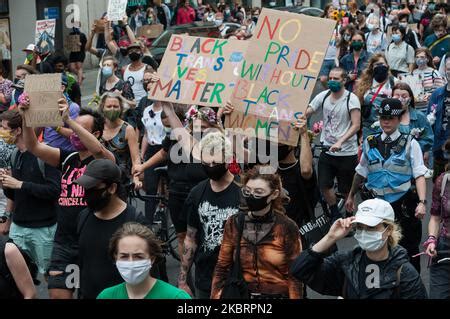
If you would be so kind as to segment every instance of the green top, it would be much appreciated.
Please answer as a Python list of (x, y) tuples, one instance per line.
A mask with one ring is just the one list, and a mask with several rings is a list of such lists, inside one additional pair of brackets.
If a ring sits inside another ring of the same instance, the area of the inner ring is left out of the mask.
[[(143, 299), (191, 299), (191, 297), (183, 290), (177, 288), (161, 280), (157, 280), (153, 287), (147, 294)], [(129, 297), (126, 289), (126, 285), (127, 284), (124, 283), (108, 288), (104, 290), (98, 295), (97, 299), (129, 299)]]

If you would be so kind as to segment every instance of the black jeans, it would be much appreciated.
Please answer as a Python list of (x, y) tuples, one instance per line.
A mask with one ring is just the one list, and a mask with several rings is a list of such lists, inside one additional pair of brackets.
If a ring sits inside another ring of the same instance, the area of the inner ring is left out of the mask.
[[(153, 170), (157, 167), (163, 166), (166, 164), (164, 163), (156, 165), (149, 168), (144, 171), (144, 189), (147, 195), (155, 195), (158, 189), (159, 177), (157, 173)], [(153, 200), (151, 201), (145, 201), (145, 215), (148, 221), (152, 224), (153, 222), (157, 201)], [(148, 145), (145, 156), (144, 160), (146, 161), (154, 155), (161, 149), (161, 145)]]
[(450, 266), (449, 262), (443, 262), (438, 264), (437, 260), (450, 257), (450, 253), (444, 253), (440, 254), (439, 251), (448, 251), (450, 248), (450, 239), (446, 238), (440, 237), (437, 247), (438, 254), (430, 268), (430, 299), (450, 299)]
[(395, 202), (391, 203), (394, 210), (397, 223), (400, 225), (402, 234), (403, 236), (399, 243), (403, 247), (407, 250), (411, 264), (415, 267), (420, 275), (420, 258), (412, 258), (412, 256), (419, 253), (419, 246), (421, 242), (422, 232), (422, 224), (420, 220), (415, 217), (415, 212), (418, 202), (418, 196), (415, 190), (411, 190), (401, 198)]

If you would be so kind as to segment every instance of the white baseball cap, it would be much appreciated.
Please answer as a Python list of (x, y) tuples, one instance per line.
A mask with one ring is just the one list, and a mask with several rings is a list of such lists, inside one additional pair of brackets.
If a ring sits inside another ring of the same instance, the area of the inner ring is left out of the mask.
[(35, 44), (29, 44), (26, 48), (21, 51), (34, 51), (35, 47)]
[(360, 223), (368, 226), (373, 227), (383, 222), (383, 220), (395, 221), (395, 214), (393, 209), (391, 205), (386, 201), (381, 199), (375, 198), (377, 199), (370, 199), (363, 202), (358, 206), (358, 210), (355, 216), (357, 218), (351, 223)]

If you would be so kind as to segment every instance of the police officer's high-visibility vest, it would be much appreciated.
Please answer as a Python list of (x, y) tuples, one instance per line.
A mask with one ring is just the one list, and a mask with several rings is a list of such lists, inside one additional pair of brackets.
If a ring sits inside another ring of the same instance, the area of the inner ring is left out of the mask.
[(369, 136), (364, 143), (364, 150), (367, 161), (368, 172), (366, 187), (376, 193), (378, 197), (383, 199), (391, 203), (398, 200), (410, 190), (411, 186), (411, 180), (413, 177), (410, 152), (412, 136), (401, 135), (397, 140), (391, 150), (391, 154), (388, 158), (384, 159), (378, 147), (379, 144), (377, 139), (381, 134)]

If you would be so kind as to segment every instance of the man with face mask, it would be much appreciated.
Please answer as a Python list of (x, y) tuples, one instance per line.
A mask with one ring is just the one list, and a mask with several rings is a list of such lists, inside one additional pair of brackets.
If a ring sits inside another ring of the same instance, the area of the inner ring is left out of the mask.
[(84, 173), (80, 178), (76, 179), (75, 183), (83, 187), (85, 191), (84, 199), (88, 207), (80, 213), (77, 224), (78, 244), (78, 257), (80, 269), (80, 291), (82, 299), (95, 299), (101, 291), (108, 287), (119, 284), (123, 281), (117, 269), (108, 253), (109, 242), (114, 232), (127, 222), (134, 221), (145, 224), (145, 218), (141, 213), (137, 213), (135, 208), (122, 200), (124, 190), (121, 184), (121, 169), (112, 161), (108, 159), (96, 159), (88, 164)]
[[(291, 268), (291, 273), (314, 290), (322, 294), (342, 297), (346, 299), (427, 299), (427, 293), (418, 272), (408, 260), (408, 255), (404, 248), (397, 244), (401, 233), (395, 221), (395, 214), (391, 205), (386, 201), (379, 199), (369, 199), (359, 205), (356, 216), (336, 221), (325, 236), (310, 249), (302, 252)], [(352, 226), (356, 226), (355, 238), (359, 246), (350, 251), (346, 252), (339, 251), (327, 257), (326, 253), (337, 241), (346, 237), (352, 231)], [(374, 273), (381, 274), (374, 277)]]
[(319, 186), (330, 209), (332, 219), (335, 220), (341, 217), (340, 213), (337, 206), (337, 201), (334, 189), (334, 181), (337, 177), (339, 191), (344, 194), (348, 194), (351, 186), (351, 177), (357, 164), (357, 158), (358, 146), (356, 133), (359, 131), (361, 118), (360, 105), (359, 99), (355, 95), (344, 88), (345, 80), (345, 71), (340, 68), (335, 68), (330, 72), (328, 86), (330, 89), (317, 95), (310, 104), (306, 111), (306, 117), (310, 117), (313, 113), (322, 109), (324, 121), (323, 130), (320, 139), (324, 146), (329, 147), (329, 151), (321, 153), (318, 166), (319, 178)]
[(136, 42), (127, 47), (127, 54), (132, 63), (125, 67), (125, 71), (123, 77), (124, 81), (128, 81), (131, 84), (135, 98), (135, 102), (139, 105), (140, 100), (147, 95), (147, 93), (144, 88), (143, 83), (146, 66), (142, 61), (143, 53), (140, 42)]
[(222, 132), (213, 132), (208, 134), (200, 141), (201, 149), (201, 161), (208, 178), (192, 189), (185, 203), (185, 209), (188, 217), (186, 237), (184, 243), (184, 252), (182, 257), (180, 273), (178, 279), (178, 287), (193, 295), (191, 290), (187, 284), (188, 273), (193, 263), (195, 263), (195, 277), (196, 297), (202, 299), (209, 299), (211, 292), (211, 287), (214, 268), (217, 262), (225, 223), (228, 218), (239, 211), (240, 199), (240, 187), (234, 183), (234, 176), (228, 169), (228, 163), (232, 156), (231, 144)]
[(11, 154), (11, 171), (2, 169), (0, 173), (0, 183), (7, 198), (14, 202), (12, 216), (5, 216), (11, 220), (10, 237), (21, 249), (27, 252), (37, 265), (41, 274), (45, 274), (48, 268), (53, 245), (53, 239), (56, 229), (57, 216), (59, 209), (57, 202), (58, 196), (61, 190), (60, 185), (60, 171), (42, 162), (26, 148), (22, 124), (22, 118), (18, 110), (12, 110), (4, 113), (0, 116), (1, 122), (0, 136), (6, 143), (17, 146), (17, 150)]
[[(77, 244), (76, 233), (76, 226), (79, 213), (86, 208), (85, 190), (75, 183), (75, 179), (82, 175), (89, 163), (95, 159), (108, 158), (115, 161), (114, 155), (107, 150), (98, 140), (103, 135), (104, 119), (99, 113), (83, 108), (76, 119), (70, 119), (67, 102), (63, 98), (59, 102), (66, 128), (61, 128), (72, 131), (69, 140), (75, 151), (69, 151), (59, 148), (55, 148), (43, 143), (39, 143), (33, 129), (29, 127), (24, 127), (24, 141), (27, 148), (30, 152), (48, 164), (63, 172), (60, 179), (61, 191), (58, 201), (60, 212), (58, 219), (58, 225), (55, 236), (53, 250), (48, 271), (49, 294), (51, 299), (72, 299), (73, 287), (67, 287), (66, 282), (67, 276), (71, 274), (66, 270), (68, 265), (76, 263)], [(19, 105), (19, 110), (26, 112), (28, 105)]]
[[(414, 266), (420, 273), (420, 260), (411, 258), (418, 253), (421, 239), (421, 222), (426, 212), (426, 184), (424, 175), (428, 171), (423, 162), (423, 156), (419, 143), (409, 135), (404, 135), (399, 132), (400, 119), (404, 111), (400, 100), (388, 98), (382, 101), (379, 111), (382, 133), (368, 136), (363, 145), (363, 154), (355, 174), (351, 191), (346, 202), (347, 211), (354, 211), (355, 194), (359, 192), (360, 186), (366, 180), (362, 197), (374, 197), (383, 199), (391, 204), (395, 212), (396, 219), (399, 223), (403, 232), (403, 236), (400, 243), (408, 252)], [(414, 179), (415, 187), (411, 184)]]
[(409, 15), (404, 13), (398, 15), (398, 19), (399, 21), (398, 25), (401, 27), (405, 28), (406, 32), (404, 39), (405, 42), (410, 45), (416, 50), (416, 49), (421, 47), (417, 33), (410, 28), (408, 23), (409, 19)]
[(365, 35), (366, 41), (367, 52), (372, 55), (378, 53), (384, 53), (388, 45), (385, 33), (380, 30), (380, 25), (378, 21), (372, 19), (371, 23), (367, 23), (367, 27), (371, 31)]

